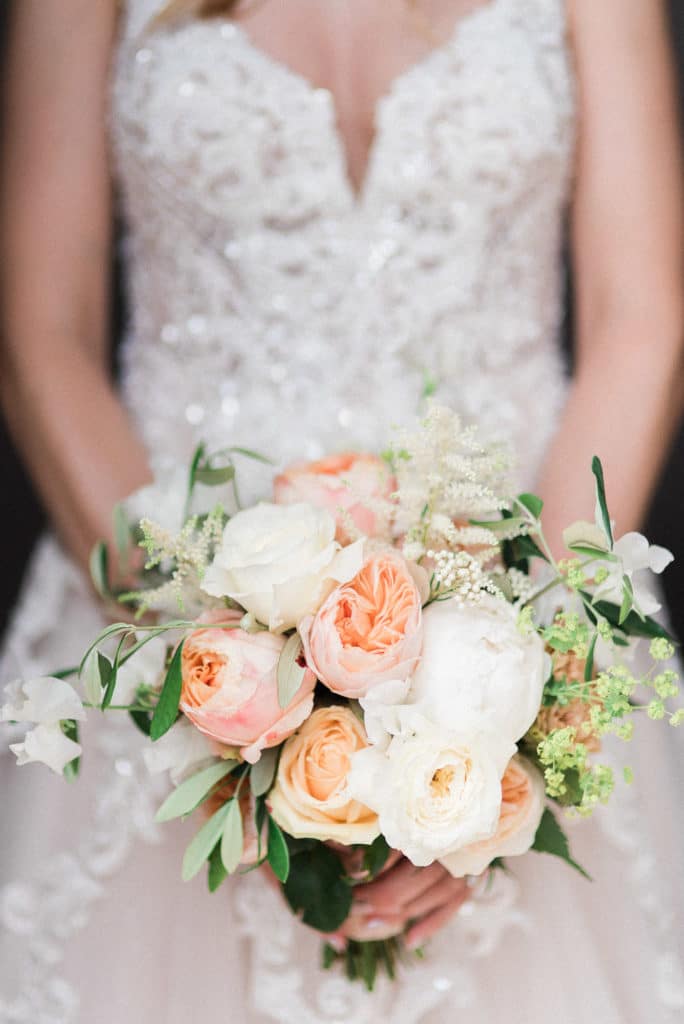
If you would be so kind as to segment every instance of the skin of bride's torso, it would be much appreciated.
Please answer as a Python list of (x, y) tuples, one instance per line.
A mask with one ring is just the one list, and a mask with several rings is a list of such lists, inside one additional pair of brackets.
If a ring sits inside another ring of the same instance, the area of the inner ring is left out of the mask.
[(427, 56), (430, 51), (446, 43), (461, 20), (492, 0), (383, 0), (382, 4), (361, 0), (297, 0), (296, 4), (283, 0), (248, 0), (244, 7), (238, 7), (237, 20), (255, 46), (311, 83), (314, 87), (327, 89), (334, 97), (339, 135), (344, 144), (349, 179), (358, 193), (362, 185), (376, 128), (375, 118), (378, 102), (390, 91), (393, 81)]

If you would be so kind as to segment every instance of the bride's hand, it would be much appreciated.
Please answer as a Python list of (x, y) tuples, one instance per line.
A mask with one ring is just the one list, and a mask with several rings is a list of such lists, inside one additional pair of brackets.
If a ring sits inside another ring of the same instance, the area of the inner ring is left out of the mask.
[(420, 869), (399, 854), (393, 854), (388, 867), (375, 881), (356, 886), (351, 915), (332, 939), (341, 943), (348, 938), (371, 941), (405, 932), (405, 942), (408, 948), (419, 948), (450, 920), (469, 897), (471, 890), (466, 880), (453, 878), (439, 862)]

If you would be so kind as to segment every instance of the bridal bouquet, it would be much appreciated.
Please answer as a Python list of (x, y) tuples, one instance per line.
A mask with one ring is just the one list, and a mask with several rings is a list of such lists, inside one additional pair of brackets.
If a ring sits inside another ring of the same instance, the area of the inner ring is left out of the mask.
[[(293, 912), (324, 934), (336, 933), (351, 912), (354, 885), (377, 876), (395, 849), (420, 866), (439, 861), (456, 877), (480, 874), (532, 849), (561, 857), (578, 870), (553, 806), (584, 816), (610, 797), (614, 774), (598, 757), (604, 735), (630, 739), (635, 713), (680, 725), (684, 712), (667, 707), (678, 691), (676, 674), (666, 666), (674, 645), (651, 616), (658, 606), (647, 586), (650, 572), (661, 572), (672, 557), (636, 533), (614, 539), (600, 462), (595, 458), (596, 522), (575, 522), (564, 535), (571, 557), (556, 563), (543, 534), (541, 500), (529, 493), (505, 498), (506, 452), (483, 444), (450, 410), (433, 404), (417, 430), (403, 432), (383, 457), (350, 453), (292, 467), (274, 480), (273, 500), (240, 510), (233, 459), (255, 454), (235, 448), (210, 456), (200, 447), (182, 485), (169, 488), (179, 513), (173, 529), (163, 500), (154, 500), (159, 516), (132, 524), (120, 509), (116, 516), (117, 545), (125, 561), (133, 535), (148, 556), (138, 590), (114, 596), (139, 611), (138, 623), (115, 622), (91, 644), (78, 667), (9, 686), (2, 719), (37, 723), (13, 749), (20, 763), (39, 760), (73, 778), (81, 760), (79, 729), (88, 708), (126, 712), (150, 740), (146, 758), (151, 771), (168, 770), (174, 787), (156, 814), (160, 823), (197, 812), (199, 827), (183, 859), (182, 877), (189, 880), (206, 866), (212, 892), (230, 875), (268, 862)], [(343, 953), (324, 945), (324, 965), (343, 959), (348, 975), (372, 986), (379, 967), (392, 975), (402, 951), (401, 936), (382, 942), (348, 941)], [(624, 658), (634, 637), (649, 638), (653, 668), (637, 678)], [(190, 515), (198, 486), (234, 487), (230, 501)], [(93, 576), (101, 592), (109, 597), (106, 547), (94, 551)]]

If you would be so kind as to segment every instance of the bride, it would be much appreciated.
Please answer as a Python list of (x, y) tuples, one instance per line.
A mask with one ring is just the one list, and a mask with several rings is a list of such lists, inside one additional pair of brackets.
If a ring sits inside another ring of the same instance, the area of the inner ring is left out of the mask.
[[(59, 540), (45, 538), (34, 559), (6, 643), (4, 674), (32, 675), (71, 662), (103, 620), (82, 573), (93, 541), (108, 532), (112, 506), (167, 464), (182, 462), (200, 439), (260, 448), (283, 462), (353, 445), (374, 449), (393, 423), (412, 417), (426, 384), (489, 434), (514, 438), (520, 485), (540, 489), (557, 548), (562, 524), (592, 514), (590, 455), (602, 455), (619, 533), (639, 526), (676, 417), (682, 341), (682, 202), (663, 0), (256, 0), (23, 0), (15, 5), (9, 70), (2, 208), (2, 394), (9, 423), (47, 505)], [(442, 871), (401, 862), (361, 898), (358, 912), (370, 938), (391, 920), (411, 921), (410, 942), (430, 940), (425, 960), (371, 996), (316, 968), (318, 938), (292, 919), (270, 887), (254, 874), (212, 898), (199, 883), (181, 885), (178, 864), (188, 834), (180, 824), (163, 847), (152, 821), (160, 783), (146, 774), (132, 730), (106, 719), (85, 738), (89, 772), (72, 788), (29, 768), (17, 773), (3, 752), (0, 1021), (37, 1024), (176, 1024), (195, 1015), (252, 1022), (421, 1022), (667, 1024), (684, 1011), (681, 788), (684, 760), (672, 734), (638, 737), (629, 753), (637, 782), (573, 836), (576, 854), (596, 878), (593, 886), (534, 853), (474, 894)], [(124, 344), (120, 394), (107, 375), (108, 275), (113, 181), (122, 198), (131, 319)], [(566, 220), (571, 226), (579, 348), (574, 379), (567, 385), (558, 340), (562, 303), (562, 247)], [(267, 479), (245, 466), (249, 498), (263, 493)]]

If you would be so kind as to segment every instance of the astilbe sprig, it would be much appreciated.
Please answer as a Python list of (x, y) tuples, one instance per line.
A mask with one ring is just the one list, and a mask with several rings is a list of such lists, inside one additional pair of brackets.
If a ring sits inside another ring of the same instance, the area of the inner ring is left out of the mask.
[(119, 596), (120, 601), (136, 605), (138, 616), (150, 611), (167, 611), (171, 608), (191, 610), (208, 603), (208, 598), (200, 590), (200, 583), (220, 541), (226, 517), (223, 507), (219, 505), (206, 515), (190, 517), (177, 534), (148, 518), (141, 520), (140, 529), (142, 536), (140, 544), (147, 554), (144, 570), (158, 569), (169, 578), (156, 587), (131, 591)]

